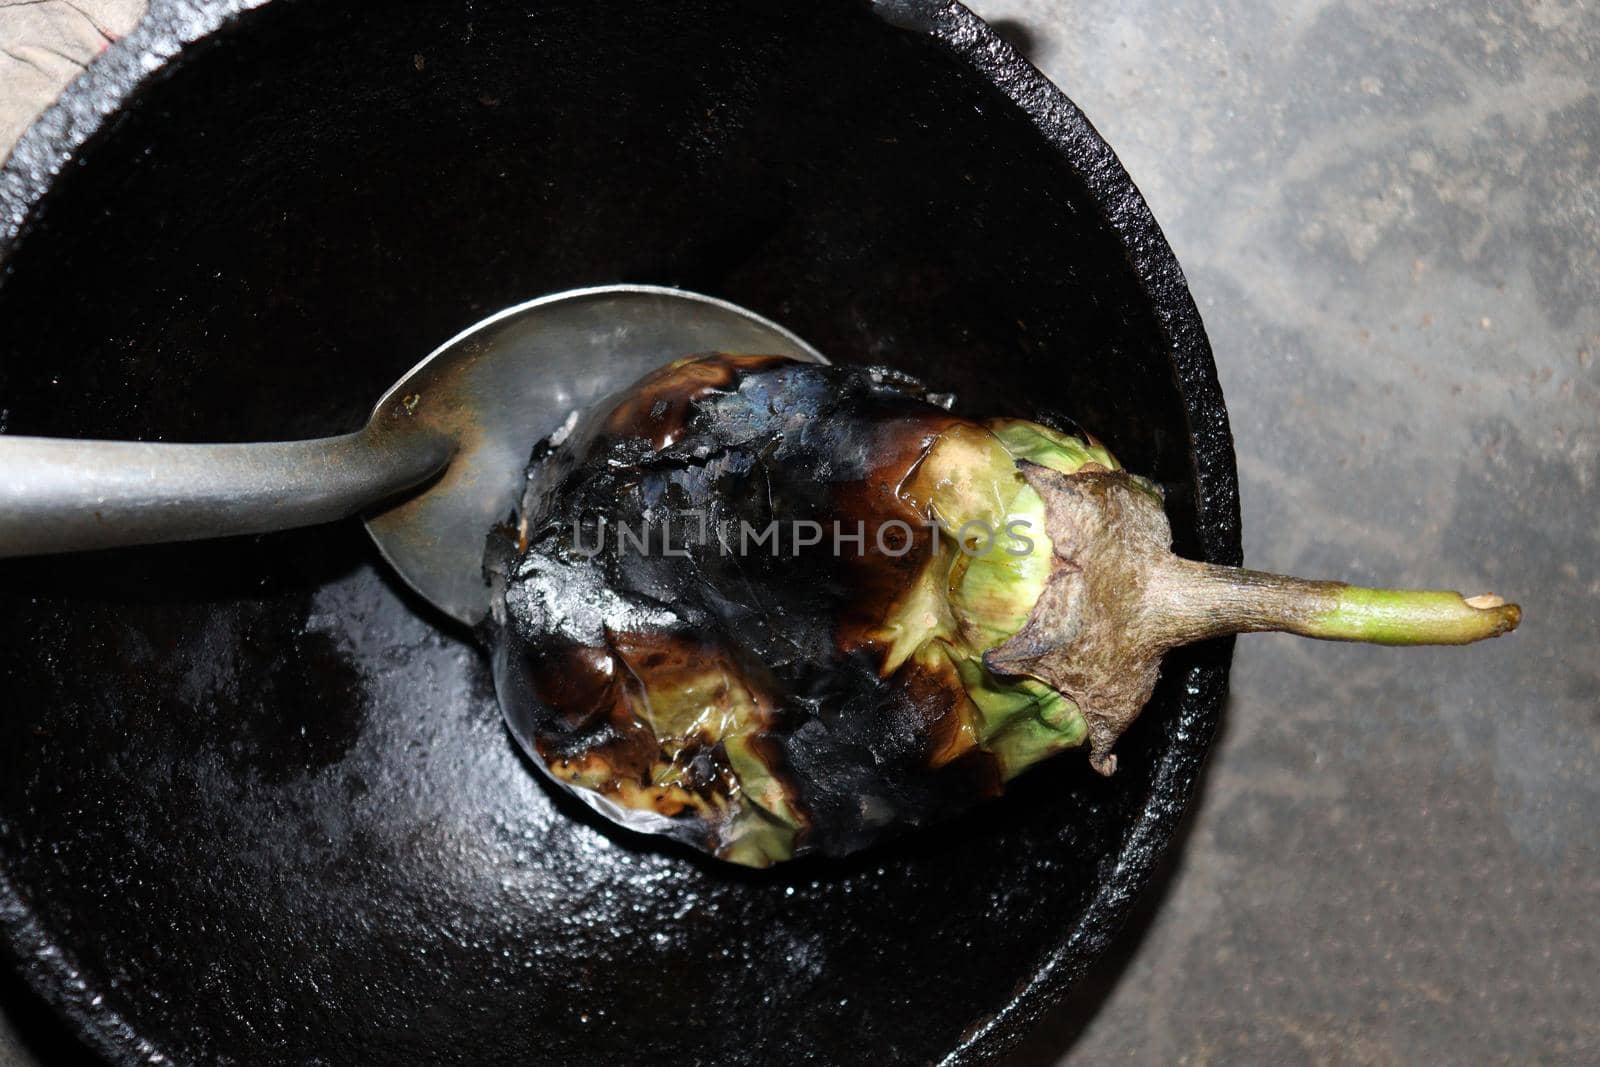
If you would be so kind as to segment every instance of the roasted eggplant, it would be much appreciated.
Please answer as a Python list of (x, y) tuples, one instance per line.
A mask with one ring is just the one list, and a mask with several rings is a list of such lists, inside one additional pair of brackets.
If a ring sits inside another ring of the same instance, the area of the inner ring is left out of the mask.
[(930, 823), (999, 793), (1013, 776), (1059, 751), (1085, 746), (1096, 770), (1114, 772), (1113, 745), (1151, 696), (1163, 652), (1183, 643), (1244, 631), (1283, 630), (1320, 638), (1397, 643), (1466, 643), (1514, 629), (1520, 610), (1496, 597), (1365, 589), (1198, 563), (1173, 555), (1159, 488), (1122, 468), (1099, 441), (1034, 421), (960, 418), (915, 381), (891, 372), (765, 357), (713, 355), (677, 361), (540, 443), (518, 520), (491, 536), (487, 564), (496, 592), (492, 639), (497, 691), (514, 734), (549, 776), (619, 824), (671, 837), (731, 862), (759, 867), (805, 854), (849, 854), (900, 828)]

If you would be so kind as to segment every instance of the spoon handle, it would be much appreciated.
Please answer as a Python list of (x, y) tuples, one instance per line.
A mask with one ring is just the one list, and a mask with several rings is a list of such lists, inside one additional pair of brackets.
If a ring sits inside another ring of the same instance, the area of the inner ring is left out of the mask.
[(186, 444), (100, 441), (0, 435), (0, 558), (277, 531), (345, 518), (427, 479), (450, 462), (451, 442), (422, 432), (386, 429), (376, 420), (357, 433), (311, 440), (242, 444)]

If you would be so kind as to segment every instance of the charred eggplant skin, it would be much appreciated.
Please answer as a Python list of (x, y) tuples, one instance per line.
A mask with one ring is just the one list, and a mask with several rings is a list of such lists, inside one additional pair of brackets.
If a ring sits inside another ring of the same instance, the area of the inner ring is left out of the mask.
[[(729, 860), (759, 866), (795, 855), (852, 853), (896, 828), (938, 820), (996, 793), (1016, 770), (985, 740), (1005, 726), (976, 708), (962, 674), (982, 676), (981, 645), (946, 652), (963, 641), (945, 603), (951, 572), (971, 562), (938, 523), (953, 521), (912, 490), (940, 443), (964, 438), (986, 444), (994, 473), (1014, 495), (1026, 485), (990, 430), (927, 401), (920, 384), (889, 372), (758, 357), (708, 356), (671, 364), (601, 408), (563, 444), (543, 449), (533, 464), (521, 526), (493, 538), (490, 568), (500, 586), (494, 640), (497, 687), (515, 734), (542, 768), (606, 815), (633, 827), (666, 834)], [(1030, 679), (977, 679), (1028, 717), (1031, 732), (1069, 748), (1084, 736), (1074, 708)]]
[(1382, 644), (1465, 644), (1514, 630), (1521, 609), (1492, 594), (1369, 589), (1212, 565), (1176, 557), (1157, 489), (1121, 468), (1100, 443), (1023, 420), (971, 421), (944, 410), (913, 380), (887, 371), (715, 354), (677, 361), (652, 374), (536, 450), (518, 523), (491, 536), (486, 563), (496, 590), (491, 627), (497, 689), (511, 731), (553, 779), (619, 824), (673, 837), (729, 861), (758, 867), (808, 853), (849, 854), (900, 828), (936, 821), (997, 793), (1020, 771), (1064, 749), (1086, 744), (1095, 770), (1114, 773), (1113, 745), (1150, 699), (1165, 651), (1196, 640), (1263, 629)]

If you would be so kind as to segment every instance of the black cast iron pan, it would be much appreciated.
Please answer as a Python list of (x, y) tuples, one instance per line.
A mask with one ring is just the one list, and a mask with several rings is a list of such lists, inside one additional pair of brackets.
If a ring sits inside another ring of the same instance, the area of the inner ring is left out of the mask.
[[(1064, 410), (1110, 442), (1127, 464), (1167, 483), (1180, 550), (1223, 563), (1238, 560), (1235, 474), (1224, 408), (1199, 320), (1167, 245), (1111, 152), (1071, 104), (961, 7), (931, 2), (444, 2), (336, 5), (277, 0), (250, 11), (157, 1), (147, 21), (106, 55), (29, 134), (0, 178), (0, 427), (9, 433), (220, 441), (323, 435), (359, 426), (371, 397), (432, 346), (491, 311), (548, 291), (619, 281), (674, 284), (732, 299), (793, 329), (836, 360), (885, 362), (915, 372), (985, 414)], [(1218, 712), (1230, 647), (1222, 643), (1173, 655), (1155, 705), (1118, 748), (1122, 770), (1107, 782), (1073, 753), (1029, 774), (1003, 803), (844, 864), (805, 863), (754, 876), (621, 837), (542, 785), (504, 731), (479, 650), (399, 588), (355, 523), (283, 535), (4, 564), (0, 578), (0, 941), (22, 980), (90, 1050), (114, 1062), (980, 1063), (1015, 1043), (1115, 934), (1189, 799)]]

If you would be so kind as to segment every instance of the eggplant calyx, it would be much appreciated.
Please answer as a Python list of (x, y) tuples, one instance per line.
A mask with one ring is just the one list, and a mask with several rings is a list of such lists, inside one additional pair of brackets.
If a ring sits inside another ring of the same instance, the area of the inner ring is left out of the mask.
[(1456, 592), (1371, 589), (1330, 581), (1314, 581), (1188, 560), (1172, 554), (1170, 525), (1154, 492), (1126, 472), (1086, 469), (1069, 475), (1020, 459), (1018, 469), (1045, 502), (1046, 531), (1053, 545), (1052, 571), (1026, 623), (1014, 636), (985, 653), (984, 664), (996, 673), (1037, 678), (1077, 704), (1089, 726), (1090, 764), (1102, 774), (1113, 774), (1117, 762), (1110, 749), (1148, 701), (1158, 679), (1161, 656), (1169, 649), (1200, 640), (1245, 632), (1282, 631), (1314, 638), (1392, 644), (1464, 644), (1510, 632), (1520, 623), (1520, 608), (1490, 593), (1466, 599)]

